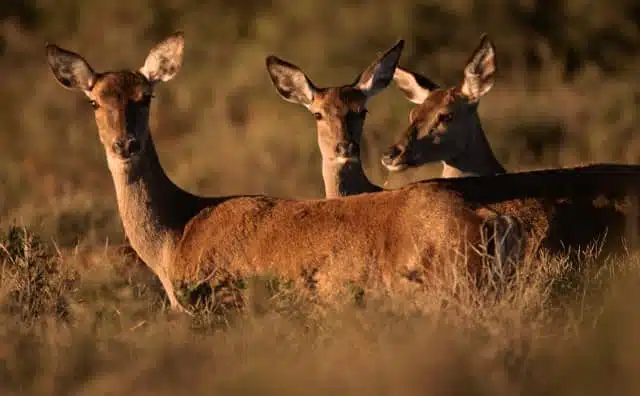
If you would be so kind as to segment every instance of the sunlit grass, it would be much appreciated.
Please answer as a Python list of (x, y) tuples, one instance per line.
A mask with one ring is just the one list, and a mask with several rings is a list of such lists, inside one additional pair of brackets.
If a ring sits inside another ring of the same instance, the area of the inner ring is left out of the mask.
[(205, 393), (352, 394), (528, 394), (553, 393), (595, 395), (606, 389), (616, 389), (616, 394), (634, 394), (640, 387), (633, 373), (637, 367), (639, 317), (631, 302), (637, 297), (638, 257), (596, 261), (589, 255), (576, 264), (561, 257), (548, 257), (521, 265), (510, 285), (495, 293), (469, 286), (453, 267), (443, 270), (427, 290), (409, 297), (377, 296), (360, 305), (348, 300), (332, 305), (318, 305), (285, 283), (269, 278), (249, 279), (243, 288), (247, 303), (242, 311), (227, 311), (197, 301), (195, 317), (171, 314), (157, 281), (143, 265), (125, 251), (114, 248), (57, 251), (53, 241), (47, 242), (25, 228), (10, 228), (3, 239), (0, 296), (2, 323), (0, 334), (0, 384), (3, 394), (133, 393), (176, 394), (188, 387), (190, 393)]

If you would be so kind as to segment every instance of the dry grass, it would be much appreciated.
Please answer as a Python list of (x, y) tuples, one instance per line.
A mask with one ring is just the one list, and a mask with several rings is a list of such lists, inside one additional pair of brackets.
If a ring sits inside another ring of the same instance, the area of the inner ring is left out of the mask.
[(402, 299), (375, 298), (358, 305), (347, 303), (320, 307), (285, 285), (270, 279), (250, 279), (245, 290), (249, 307), (243, 312), (222, 312), (211, 306), (201, 306), (194, 318), (169, 314), (158, 285), (145, 268), (113, 248), (62, 253), (23, 228), (11, 228), (4, 239), (0, 291), (2, 325), (0, 329), (0, 391), (4, 394), (211, 394), (463, 394), (494, 395), (521, 394), (600, 394), (607, 390), (619, 395), (636, 393), (640, 387), (636, 377), (640, 317), (630, 302), (639, 296), (640, 256), (596, 263), (587, 256), (577, 264), (556, 257), (522, 266), (511, 284), (497, 294), (472, 288), (451, 267), (444, 270), (425, 293)]
[[(125, 250), (112, 186), (89, 107), (81, 96), (60, 89), (45, 66), (44, 43), (50, 41), (82, 53), (98, 71), (139, 66), (150, 46), (174, 29), (184, 29), (187, 41), (184, 69), (173, 82), (159, 87), (152, 111), (152, 129), (163, 165), (176, 183), (197, 194), (260, 193), (302, 198), (323, 196), (313, 119), (305, 110), (280, 100), (267, 78), (263, 60), (271, 52), (301, 66), (319, 86), (349, 83), (381, 51), (401, 36), (408, 42), (401, 63), (448, 85), (459, 81), (465, 60), (482, 32), (489, 32), (497, 45), (499, 70), (495, 87), (479, 107), (483, 123), (499, 159), (511, 170), (601, 161), (638, 163), (640, 142), (635, 136), (638, 124), (640, 48), (640, 8), (634, 0), (595, 3), (587, 0), (547, 1), (482, 0), (365, 2), (361, 1), (246, 1), (144, 0), (87, 2), (76, 0), (8, 0), (0, 4), (0, 231), (0, 392), (5, 395), (49, 394), (369, 394), (562, 395), (638, 394), (640, 316), (632, 303), (638, 296), (639, 258), (633, 255), (600, 263), (588, 258), (574, 262), (551, 257), (523, 267), (512, 284), (496, 293), (473, 291), (447, 266), (425, 294), (390, 300), (383, 297), (321, 307), (277, 280), (254, 278), (244, 285), (250, 308), (241, 314), (200, 303), (194, 319), (170, 315), (156, 279)], [(404, 127), (410, 104), (392, 87), (373, 99), (365, 127), (365, 163), (371, 179), (380, 185), (385, 178), (378, 156)], [(437, 165), (409, 173), (392, 181), (396, 185), (438, 173)]]

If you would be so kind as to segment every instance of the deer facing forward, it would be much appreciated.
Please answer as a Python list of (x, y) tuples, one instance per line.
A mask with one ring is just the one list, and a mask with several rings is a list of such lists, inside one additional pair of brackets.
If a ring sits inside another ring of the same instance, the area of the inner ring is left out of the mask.
[(216, 283), (241, 278), (261, 272), (302, 281), (320, 293), (330, 292), (346, 281), (369, 287), (391, 286), (417, 270), (428, 271), (436, 263), (446, 263), (462, 254), (467, 257), (469, 270), (474, 274), (479, 268), (481, 258), (475, 249), (500, 217), (483, 208), (465, 203), (458, 194), (434, 185), (416, 185), (401, 189), (326, 200), (292, 200), (261, 196), (199, 197), (181, 189), (170, 180), (162, 169), (149, 129), (149, 110), (155, 84), (173, 79), (182, 66), (184, 42), (182, 33), (175, 33), (152, 48), (141, 69), (98, 73), (79, 55), (51, 44), (46, 47), (48, 63), (55, 77), (64, 87), (83, 92), (90, 100), (114, 184), (119, 211), (125, 233), (138, 256), (151, 268), (161, 281), (173, 309), (184, 310), (176, 297), (173, 281)]

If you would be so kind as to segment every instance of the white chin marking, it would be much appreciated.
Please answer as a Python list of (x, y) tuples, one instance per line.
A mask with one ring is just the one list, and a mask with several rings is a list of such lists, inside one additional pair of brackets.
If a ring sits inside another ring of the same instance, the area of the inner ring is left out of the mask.
[(335, 161), (337, 163), (342, 165), (348, 163), (354, 163), (358, 162), (358, 158), (352, 157), (337, 157)]
[(384, 165), (387, 170), (391, 172), (398, 172), (403, 170), (407, 168), (407, 166), (405, 165)]
[(125, 166), (131, 164), (137, 157), (138, 156), (133, 156), (128, 158), (124, 158), (114, 153), (109, 153), (107, 156), (108, 163), (111, 165), (119, 167)]

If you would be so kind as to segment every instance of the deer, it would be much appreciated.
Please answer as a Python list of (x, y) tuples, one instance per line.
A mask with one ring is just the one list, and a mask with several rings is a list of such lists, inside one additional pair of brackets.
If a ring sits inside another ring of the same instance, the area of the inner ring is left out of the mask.
[(565, 254), (569, 252), (575, 253), (597, 242), (600, 256), (616, 253), (624, 253), (637, 246), (640, 227), (640, 168), (634, 165), (597, 164), (570, 168), (548, 169), (488, 176), (475, 176), (433, 179), (422, 183), (433, 183), (448, 190), (457, 192), (467, 201), (482, 205), (502, 214), (519, 220), (523, 228), (523, 238), (530, 241), (537, 240), (542, 247), (553, 253)]
[[(521, 236), (518, 245), (522, 256), (536, 252), (540, 246), (554, 253), (564, 254), (569, 250), (587, 246), (607, 236), (602, 252), (611, 252), (621, 247), (629, 224), (626, 220), (634, 212), (620, 207), (620, 190), (614, 194), (606, 189), (594, 189), (606, 181), (608, 172), (615, 172), (615, 178), (633, 180), (634, 168), (618, 165), (600, 164), (570, 169), (557, 176), (554, 172), (532, 173), (517, 177), (494, 179), (488, 176), (505, 174), (506, 170), (496, 159), (483, 132), (477, 112), (478, 100), (492, 88), (495, 69), (495, 48), (487, 36), (483, 35), (465, 68), (465, 77), (459, 87), (443, 90), (430, 80), (418, 74), (408, 72), (397, 65), (400, 54), (399, 44), (384, 52), (361, 75), (366, 75), (373, 70), (380, 70), (385, 75), (393, 74), (393, 79), (404, 91), (406, 96), (419, 104), (409, 117), (415, 123), (400, 141), (399, 146), (408, 148), (395, 151), (403, 154), (382, 162), (397, 171), (437, 159), (444, 162), (442, 179), (461, 178), (461, 181), (433, 180), (433, 183), (461, 193), (468, 201), (488, 206), (501, 215), (502, 229)], [(323, 166), (326, 198), (384, 190), (369, 182), (358, 159), (359, 150), (340, 156), (345, 147), (357, 147), (355, 143), (362, 134), (367, 96), (352, 94), (360, 76), (354, 84), (327, 88), (317, 88), (310, 78), (296, 65), (272, 55), (266, 58), (266, 66), (272, 82), (280, 96), (287, 101), (302, 105), (314, 114)], [(425, 124), (429, 120), (440, 123), (434, 126), (444, 138), (442, 147), (426, 139), (423, 143), (417, 136)], [(545, 180), (555, 180), (575, 186), (557, 195)], [(580, 173), (595, 173), (590, 176), (571, 176), (571, 172)], [(386, 79), (381, 79), (380, 90), (388, 85)], [(572, 229), (572, 224), (580, 224), (579, 233)], [(481, 177), (475, 181), (465, 181), (465, 177)], [(456, 99), (453, 92), (467, 92)], [(590, 191), (584, 184), (595, 182)], [(602, 205), (603, 195), (596, 195), (599, 191), (603, 192), (606, 204)], [(509, 192), (501, 189), (503, 183)], [(491, 186), (489, 191), (485, 191), (485, 186)], [(454, 99), (460, 102), (448, 103)]]
[[(478, 248), (502, 221), (500, 214), (461, 199), (459, 194), (436, 185), (418, 184), (390, 191), (373, 192), (331, 199), (298, 200), (260, 195), (237, 195), (210, 197), (194, 195), (176, 185), (163, 170), (150, 130), (149, 119), (150, 108), (156, 85), (173, 79), (182, 68), (184, 51), (184, 33), (176, 32), (152, 47), (141, 68), (97, 73), (81, 55), (53, 44), (46, 44), (47, 63), (55, 78), (64, 88), (85, 94), (92, 106), (100, 140), (104, 148), (107, 165), (112, 177), (119, 214), (125, 234), (134, 251), (159, 279), (173, 311), (191, 313), (177, 298), (175, 282), (210, 284), (214, 289), (258, 273), (265, 273), (294, 280), (321, 296), (329, 295), (346, 282), (352, 282), (365, 288), (387, 288), (399, 283), (413, 282), (416, 270), (428, 275), (439, 262), (446, 263), (464, 254), (469, 274), (477, 274), (484, 258)], [(361, 77), (360, 89), (365, 91), (379, 87), (380, 74), (375, 71)], [(500, 236), (495, 252), (506, 257), (510, 255), (505, 234)]]
[[(400, 40), (396, 45), (384, 52), (350, 84), (319, 89), (307, 74), (297, 66), (274, 55), (266, 57), (266, 68), (279, 96), (287, 101), (301, 105), (310, 111), (316, 120), (317, 139), (322, 159), (322, 174), (326, 198), (380, 191), (385, 189), (369, 181), (360, 159), (360, 146), (367, 109), (367, 102), (371, 97), (387, 87), (393, 79), (410, 100), (421, 105), (423, 115), (419, 119), (423, 121), (445, 110), (447, 105), (444, 96), (439, 93), (430, 92), (438, 89), (437, 85), (427, 78), (407, 71), (397, 65), (404, 45), (404, 40)], [(495, 49), (488, 37), (484, 36), (465, 69), (465, 79), (462, 84), (468, 89), (476, 83), (478, 73), (484, 76), (474, 99), (469, 98), (461, 105), (462, 111), (456, 112), (456, 120), (444, 133), (452, 143), (440, 150), (432, 144), (419, 145), (401, 141), (383, 156), (382, 163), (389, 171), (398, 171), (410, 166), (416, 166), (436, 160), (442, 160), (444, 164), (442, 177), (458, 177), (466, 175), (487, 175), (507, 172), (493, 154), (481, 126), (477, 111), (478, 100), (492, 87), (495, 68)], [(361, 90), (361, 78), (375, 72), (380, 75), (379, 84), (375, 89)], [(399, 149), (402, 147), (411, 147), (413, 151)], [(450, 112), (442, 118), (449, 117), (454, 113)]]
[(418, 105), (409, 112), (409, 125), (401, 136), (382, 156), (381, 162), (388, 171), (395, 172), (433, 162), (443, 163), (442, 178), (501, 174), (507, 172), (493, 152), (482, 127), (478, 113), (478, 106), (481, 98), (493, 88), (496, 69), (496, 49), (489, 36), (483, 33), (479, 43), (472, 53), (464, 68), (464, 77), (457, 86), (442, 88), (430, 79), (422, 75), (398, 66), (394, 71), (393, 81), (410, 102)]
[(559, 169), (540, 170), (507, 174), (505, 168), (496, 160), (481, 126), (477, 111), (478, 102), (493, 86), (496, 67), (495, 47), (487, 35), (483, 34), (465, 67), (463, 80), (459, 85), (443, 89), (428, 78), (398, 66), (394, 73), (394, 82), (410, 101), (418, 105), (410, 111), (408, 126), (394, 145), (384, 153), (380, 161), (392, 173), (438, 161), (443, 161), (443, 171), (440, 178), (421, 182), (437, 184), (461, 193), (466, 200), (490, 207), (506, 216), (512, 216), (527, 227), (529, 240), (536, 239), (553, 252), (563, 253), (567, 248), (585, 246), (607, 235), (602, 252), (612, 252), (624, 247), (624, 239), (630, 236), (635, 238), (638, 227), (638, 166), (602, 163)]
[(317, 138), (322, 160), (322, 174), (326, 198), (340, 197), (368, 192), (378, 192), (384, 190), (370, 181), (365, 172), (360, 156), (360, 148), (365, 119), (368, 112), (367, 102), (391, 83), (393, 76), (404, 46), (404, 40), (400, 40), (370, 64), (355, 80), (352, 84), (328, 87), (317, 87), (307, 75), (297, 66), (274, 55), (269, 55), (265, 61), (270, 79), (280, 97), (288, 102), (302, 105), (313, 115), (316, 121)]
[[(435, 162), (442, 161), (443, 169), (440, 178), (499, 175), (508, 172), (497, 159), (483, 130), (477, 110), (480, 98), (488, 93), (494, 85), (496, 69), (496, 51), (495, 46), (487, 34), (482, 34), (479, 43), (472, 53), (464, 68), (464, 78), (459, 85), (447, 88), (442, 88), (426, 76), (397, 66), (394, 72), (393, 81), (409, 101), (417, 105), (409, 113), (409, 125), (393, 145), (384, 152), (381, 159), (383, 166), (390, 172), (397, 172)], [(598, 163), (575, 167), (579, 172), (597, 171), (633, 171), (634, 165), (625, 165), (606, 163)]]

